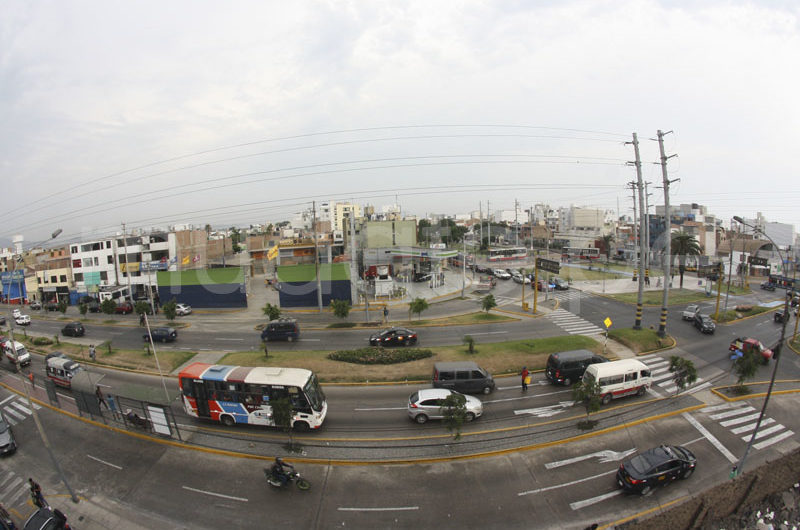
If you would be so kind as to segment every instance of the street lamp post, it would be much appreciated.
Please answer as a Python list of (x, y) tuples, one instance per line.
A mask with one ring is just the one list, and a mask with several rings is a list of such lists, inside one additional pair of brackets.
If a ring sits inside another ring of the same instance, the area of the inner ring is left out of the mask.
[[(733, 469), (731, 475), (734, 477), (742, 473), (747, 456), (756, 438), (768, 405), (774, 385), (781, 356), (781, 351), (785, 337), (788, 318), (784, 318), (782, 323), (780, 339), (774, 349), (774, 366), (767, 392), (753, 432), (742, 457), (738, 463)], [(771, 237), (756, 227), (746, 223), (740, 216), (734, 216), (733, 219), (743, 225), (752, 228), (757, 232), (759, 232), (769, 240), (777, 252), (783, 262), (783, 256), (777, 245)], [(789, 316), (790, 304), (789, 306), (790, 291), (787, 291), (784, 302), (784, 314)]]

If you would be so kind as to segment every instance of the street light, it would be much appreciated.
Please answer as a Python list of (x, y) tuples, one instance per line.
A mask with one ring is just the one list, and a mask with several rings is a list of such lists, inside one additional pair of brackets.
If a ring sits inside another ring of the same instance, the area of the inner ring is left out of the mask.
[[(742, 472), (748, 454), (756, 438), (768, 405), (769, 400), (773, 389), (780, 360), (782, 346), (785, 339), (786, 325), (788, 318), (784, 318), (782, 323), (780, 339), (775, 347), (773, 348), (775, 361), (771, 378), (761, 411), (760, 412), (755, 428), (744, 453), (738, 464), (733, 469), (731, 474), (733, 478)], [(740, 216), (734, 216), (733, 219), (743, 225), (752, 228), (756, 233), (760, 233), (770, 241), (783, 262), (784, 258), (778, 246), (770, 236), (754, 226), (747, 223)], [(789, 292), (788, 290), (784, 302), (784, 315), (789, 315)]]

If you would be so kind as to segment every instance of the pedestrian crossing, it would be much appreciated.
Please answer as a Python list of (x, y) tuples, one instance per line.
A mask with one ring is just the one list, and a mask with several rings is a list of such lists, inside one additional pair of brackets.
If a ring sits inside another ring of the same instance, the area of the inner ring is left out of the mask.
[(566, 310), (559, 308), (549, 314), (548, 318), (560, 328), (570, 334), (591, 335), (600, 334), (605, 332), (605, 330), (594, 324)]
[(4, 469), (0, 469), (0, 498), (7, 510), (16, 506), (24, 505), (30, 495), (28, 486), (26, 479), (17, 474), (12, 471)]
[[(638, 357), (636, 358), (646, 364), (651, 371), (652, 382), (669, 395), (676, 393), (678, 389), (673, 379), (674, 373), (669, 371), (670, 361), (654, 354)], [(687, 387), (681, 392), (686, 393), (692, 393), (711, 387), (711, 383), (702, 379), (704, 378), (698, 377), (696, 381), (690, 386)]]
[[(31, 416), (33, 412), (28, 405), (28, 402), (18, 395), (11, 395), (0, 401), (0, 407), (2, 407), (4, 417), (9, 424), (13, 426), (24, 421), (27, 417)], [(34, 409), (39, 410), (41, 406), (34, 403), (33, 405)]]
[(753, 438), (760, 411), (743, 401), (742, 403), (726, 403), (719, 405), (705, 408), (701, 412), (709, 414), (709, 419), (715, 421), (722, 427), (727, 429), (733, 434), (741, 438), (747, 444), (753, 439), (752, 448), (758, 450), (763, 449), (793, 436), (794, 432), (777, 422), (772, 418), (764, 417), (754, 438)]

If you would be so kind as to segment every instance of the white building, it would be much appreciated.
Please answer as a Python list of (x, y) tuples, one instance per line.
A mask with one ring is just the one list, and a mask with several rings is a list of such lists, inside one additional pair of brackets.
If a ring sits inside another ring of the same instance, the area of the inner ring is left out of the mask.
[(116, 240), (111, 237), (89, 242), (70, 244), (70, 253), (72, 277), (76, 290), (80, 293), (95, 293), (102, 287), (118, 285), (118, 276), (115, 255), (115, 248)]

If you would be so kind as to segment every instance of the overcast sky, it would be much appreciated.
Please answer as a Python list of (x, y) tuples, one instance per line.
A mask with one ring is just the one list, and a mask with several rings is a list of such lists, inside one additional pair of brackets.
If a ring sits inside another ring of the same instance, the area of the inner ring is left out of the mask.
[(671, 180), (671, 203), (698, 202), (724, 219), (763, 212), (768, 219), (800, 225), (796, 157), (799, 119), (800, 4), (789, 1), (546, 1), (162, 2), (3, 1), (0, 22), (0, 169), (1, 178), (0, 239), (23, 233), (27, 247), (62, 227), (65, 242), (134, 227), (162, 227), (183, 223), (219, 227), (286, 220), (315, 200), (354, 200), (379, 206), (398, 202), (406, 214), (465, 213), (479, 208), (524, 209), (537, 202), (610, 208), (631, 214), (631, 194), (624, 185), (635, 178), (631, 134), (639, 134), (644, 179), (651, 182), (651, 204), (663, 203), (656, 130), (674, 131), (665, 138)]

